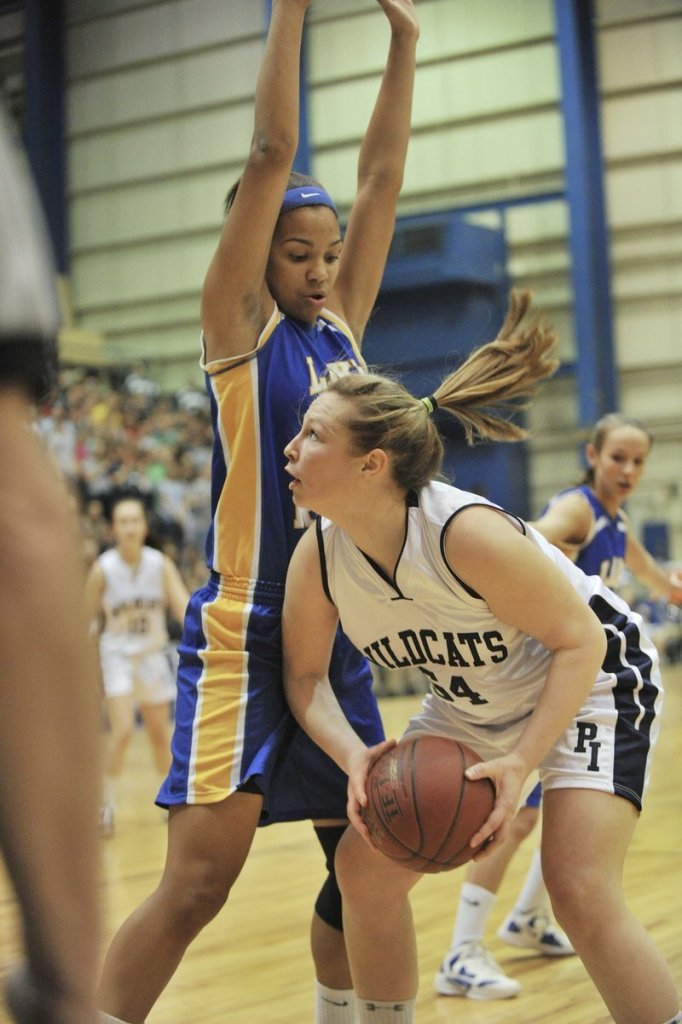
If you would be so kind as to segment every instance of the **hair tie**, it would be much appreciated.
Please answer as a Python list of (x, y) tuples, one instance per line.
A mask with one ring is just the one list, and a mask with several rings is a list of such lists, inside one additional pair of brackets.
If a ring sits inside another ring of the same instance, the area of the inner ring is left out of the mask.
[(429, 414), (433, 414), (438, 407), (438, 403), (436, 398), (432, 395), (427, 397), (422, 397), (419, 401), (424, 404)]

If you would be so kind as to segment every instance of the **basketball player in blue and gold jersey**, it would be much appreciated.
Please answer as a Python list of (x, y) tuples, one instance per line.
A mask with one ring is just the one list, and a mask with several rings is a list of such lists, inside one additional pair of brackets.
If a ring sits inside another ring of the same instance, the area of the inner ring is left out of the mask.
[(610, 588), (619, 588), (625, 567), (651, 591), (674, 603), (682, 603), (682, 581), (676, 573), (669, 573), (652, 557), (634, 534), (622, 506), (640, 482), (652, 444), (652, 435), (640, 420), (618, 413), (608, 413), (595, 424), (585, 450), (587, 469), (582, 483), (559, 493), (549, 503), (534, 525), (566, 554), (588, 575), (599, 575)]
[[(244, 863), (259, 822), (314, 819), (330, 873), (316, 903), (312, 927), (312, 946), (318, 983), (317, 1024), (352, 1022), (354, 1009), (341, 923), (340, 899), (333, 871), (334, 848), (346, 824), (347, 779), (295, 725), (284, 700), (281, 676), (280, 617), (288, 562), (309, 518), (294, 507), (284, 469), (283, 449), (309, 404), (336, 377), (364, 371), (360, 343), (379, 288), (392, 235), (409, 136), (418, 25), (413, 0), (377, 0), (390, 26), (390, 47), (377, 101), (360, 150), (357, 193), (343, 238), (334, 201), (317, 181), (291, 172), (297, 146), (300, 45), (308, 0), (274, 0), (268, 36), (256, 88), (254, 134), (243, 174), (228, 196), (225, 223), (205, 280), (202, 297), (202, 363), (211, 400), (215, 435), (212, 496), (213, 518), (206, 547), (211, 579), (190, 600), (181, 644), (172, 768), (157, 801), (170, 809), (167, 865), (158, 889), (123, 925), (109, 949), (101, 984), (103, 1019), (142, 1024), (170, 979), (190, 942), (221, 908)], [(351, 712), (347, 694), (353, 690), (354, 725), (368, 744), (383, 736), (367, 664), (340, 634), (334, 645), (332, 679), (339, 701)]]

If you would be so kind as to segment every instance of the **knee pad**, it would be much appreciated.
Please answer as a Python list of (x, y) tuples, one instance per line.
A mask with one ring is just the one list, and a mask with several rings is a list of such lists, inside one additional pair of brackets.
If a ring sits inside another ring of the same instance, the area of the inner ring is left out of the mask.
[(337, 845), (347, 826), (337, 826), (319, 827), (315, 826), (315, 832), (325, 854), (328, 875), (317, 897), (315, 904), (315, 911), (322, 920), (331, 927), (339, 931), (343, 931), (341, 895), (337, 883), (334, 867), (334, 857)]

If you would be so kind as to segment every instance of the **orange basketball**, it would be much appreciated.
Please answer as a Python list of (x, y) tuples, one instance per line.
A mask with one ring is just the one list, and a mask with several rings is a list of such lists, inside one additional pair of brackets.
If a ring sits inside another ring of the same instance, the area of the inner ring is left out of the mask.
[(489, 816), (495, 803), (495, 790), (489, 778), (471, 782), (464, 774), (468, 767), (482, 760), (472, 749), (452, 739), (430, 735), (404, 738), (373, 765), (367, 780), (368, 804), (362, 811), (362, 817), (368, 828), (373, 845), (385, 855), (406, 867), (417, 872), (434, 873), (452, 869), (469, 861), (481, 847), (472, 848), (468, 842)]

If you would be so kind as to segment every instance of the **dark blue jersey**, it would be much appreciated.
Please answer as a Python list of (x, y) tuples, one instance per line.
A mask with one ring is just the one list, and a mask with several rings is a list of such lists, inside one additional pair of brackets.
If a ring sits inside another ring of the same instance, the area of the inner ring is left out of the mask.
[(204, 365), (211, 402), (214, 431), (212, 502), (213, 520), (207, 543), (208, 567), (226, 577), (265, 581), (283, 586), (290, 557), (311, 517), (295, 508), (289, 489), (290, 478), (285, 472), (284, 446), (298, 433), (303, 416), (312, 399), (327, 387), (328, 380), (366, 367), (347, 325), (325, 309), (313, 326), (290, 319), (276, 308), (253, 351), (243, 356), (217, 360)]
[(581, 547), (574, 563), (587, 574), (600, 576), (604, 583), (611, 588), (617, 588), (621, 579), (625, 563), (627, 528), (625, 516), (619, 509), (614, 517), (608, 513), (589, 485), (585, 484), (561, 492), (551, 499), (542, 514), (559, 498), (571, 493), (581, 493), (589, 503), (594, 517), (593, 526)]

